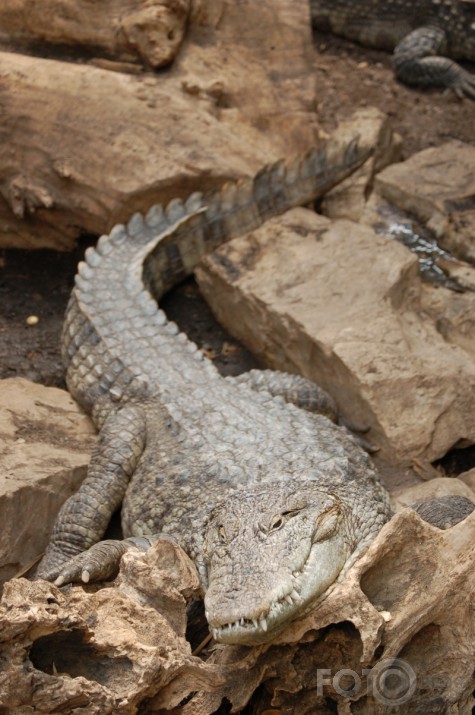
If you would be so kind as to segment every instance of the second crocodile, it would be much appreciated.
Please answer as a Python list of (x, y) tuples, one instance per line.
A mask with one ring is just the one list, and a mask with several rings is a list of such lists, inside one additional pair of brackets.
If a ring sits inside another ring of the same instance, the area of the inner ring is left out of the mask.
[(455, 60), (461, 59), (475, 62), (475, 0), (311, 0), (312, 22), (317, 30), (331, 32), (370, 47), (394, 51), (393, 60), (396, 76), (405, 83), (422, 87), (437, 86), (453, 89), (459, 96), (467, 96), (475, 101), (475, 76), (463, 69)]

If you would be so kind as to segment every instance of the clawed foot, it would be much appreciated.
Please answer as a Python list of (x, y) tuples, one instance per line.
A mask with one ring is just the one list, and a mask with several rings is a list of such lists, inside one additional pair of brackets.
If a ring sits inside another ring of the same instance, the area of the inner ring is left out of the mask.
[(75, 556), (58, 566), (56, 565), (46, 569), (41, 569), (38, 574), (39, 577), (52, 582), (58, 587), (70, 583), (86, 583), (111, 579), (117, 575), (121, 557), (132, 545), (124, 541), (112, 540), (106, 540), (96, 544), (87, 550)]
[(352, 434), (361, 448), (369, 454), (373, 454), (380, 451), (380, 447), (373, 444), (363, 437), (362, 434), (366, 434), (370, 429), (370, 426), (358, 424), (344, 418), (340, 417), (338, 421), (339, 424), (346, 427)]
[(456, 81), (452, 84), (451, 88), (455, 93), (459, 99), (463, 99), (465, 96), (475, 101), (475, 76), (466, 71), (461, 69)]

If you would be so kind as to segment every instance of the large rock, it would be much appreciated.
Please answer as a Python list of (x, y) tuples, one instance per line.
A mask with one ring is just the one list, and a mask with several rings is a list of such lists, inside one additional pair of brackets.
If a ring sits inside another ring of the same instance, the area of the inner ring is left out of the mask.
[(432, 320), (420, 309), (423, 292), (416, 256), (400, 244), (377, 235), (368, 227), (347, 221), (332, 222), (305, 209), (294, 209), (282, 217), (271, 220), (258, 230), (224, 246), (205, 260), (197, 272), (200, 287), (220, 322), (270, 366), (303, 374), (326, 388), (335, 398), (344, 417), (355, 424), (370, 426), (369, 440), (380, 446), (384, 458), (408, 465), (416, 456), (433, 460), (443, 455), (455, 444), (475, 441), (475, 364), (466, 350), (446, 340)]
[[(0, 694), (3, 711), (17, 714), (71, 712), (81, 709), (91, 715), (172, 712), (177, 715), (210, 715), (219, 711), (224, 698), (237, 713), (251, 700), (246, 712), (259, 713), (327, 714), (337, 711), (355, 715), (376, 712), (380, 715), (438, 712), (469, 713), (473, 702), (473, 667), (475, 647), (472, 594), (475, 587), (475, 513), (445, 532), (422, 521), (412, 510), (403, 510), (384, 527), (364, 555), (313, 611), (288, 626), (272, 643), (253, 648), (210, 644), (195, 651), (185, 637), (186, 601), (199, 595), (196, 569), (183, 552), (168, 540), (157, 543), (144, 555), (132, 550), (123, 557), (118, 581), (101, 589), (76, 587), (60, 589), (43, 581), (14, 580), (6, 584), (0, 608)], [(187, 637), (194, 640), (197, 634), (188, 628)]]
[(95, 431), (89, 419), (83, 414), (67, 392), (54, 388), (47, 388), (20, 378), (0, 380), (0, 583), (11, 577), (41, 553), (48, 542), (51, 526), (62, 503), (75, 491), (84, 478)]
[(412, 156), (402, 163), (391, 165), (376, 176), (374, 187), (376, 192), (390, 203), (416, 217), (434, 233), (440, 245), (463, 259), (475, 264), (475, 209), (473, 199), (475, 192), (475, 147), (458, 141), (450, 141), (443, 145), (427, 149)]
[(245, 0), (241, 2), (194, 2), (185, 40), (172, 67), (159, 73), (121, 74), (78, 62), (64, 62), (0, 51), (2, 121), (0, 131), (0, 247), (54, 247), (68, 250), (82, 232), (99, 234), (153, 204), (220, 186), (225, 180), (254, 173), (265, 164), (286, 155), (305, 150), (316, 141), (315, 88), (312, 73), (313, 54), (308, 3), (303, 0)]

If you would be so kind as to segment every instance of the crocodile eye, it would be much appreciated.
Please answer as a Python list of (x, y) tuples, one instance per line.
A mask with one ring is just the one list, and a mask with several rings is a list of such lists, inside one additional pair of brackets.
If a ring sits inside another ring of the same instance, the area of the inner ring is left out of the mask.
[(226, 532), (223, 524), (218, 527), (218, 533), (220, 542), (222, 543), (226, 543)]
[(272, 519), (268, 528), (269, 532), (277, 531), (286, 523), (292, 518), (301, 512), (303, 507), (282, 512), (281, 514), (275, 515)]
[(295, 516), (301, 512), (303, 508), (303, 507), (299, 508), (298, 508), (286, 511), (283, 512), (282, 515), (284, 517), (290, 518)]
[(270, 525), (269, 531), (275, 531), (279, 529), (283, 526), (284, 520), (281, 514), (273, 518)]

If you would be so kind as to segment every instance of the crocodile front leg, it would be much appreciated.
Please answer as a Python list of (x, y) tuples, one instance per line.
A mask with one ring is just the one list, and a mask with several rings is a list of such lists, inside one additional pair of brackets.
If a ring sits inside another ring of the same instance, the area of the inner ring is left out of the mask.
[(246, 385), (256, 391), (266, 391), (273, 396), (280, 396), (286, 401), (302, 409), (320, 414), (335, 422), (337, 421), (338, 410), (335, 402), (329, 394), (312, 381), (302, 376), (285, 372), (273, 370), (262, 370), (254, 369), (235, 377), (225, 378), (241, 385)]
[(393, 62), (397, 78), (406, 84), (425, 87), (436, 86), (450, 88), (460, 97), (467, 96), (475, 101), (475, 77), (454, 61), (443, 55), (447, 44), (445, 33), (442, 29), (433, 27), (420, 27), (407, 35), (396, 47), (394, 51)]
[(73, 557), (57, 570), (56, 574), (50, 573), (50, 580), (54, 579), (55, 585), (60, 586), (70, 583), (85, 583), (108, 580), (114, 578), (118, 573), (121, 559), (124, 554), (131, 549), (137, 549), (143, 552), (147, 551), (151, 545), (163, 537), (157, 535), (153, 536), (131, 537), (121, 540), (107, 540), (101, 541)]
[(66, 501), (59, 513), (54, 527), (49, 545), (37, 571), (37, 577), (53, 580), (58, 576), (65, 562), (95, 544), (103, 535), (114, 512), (121, 504), (130, 478), (135, 470), (145, 445), (146, 435), (146, 422), (144, 413), (139, 407), (127, 406), (109, 416), (104, 423), (91, 459), (87, 476), (78, 491)]

